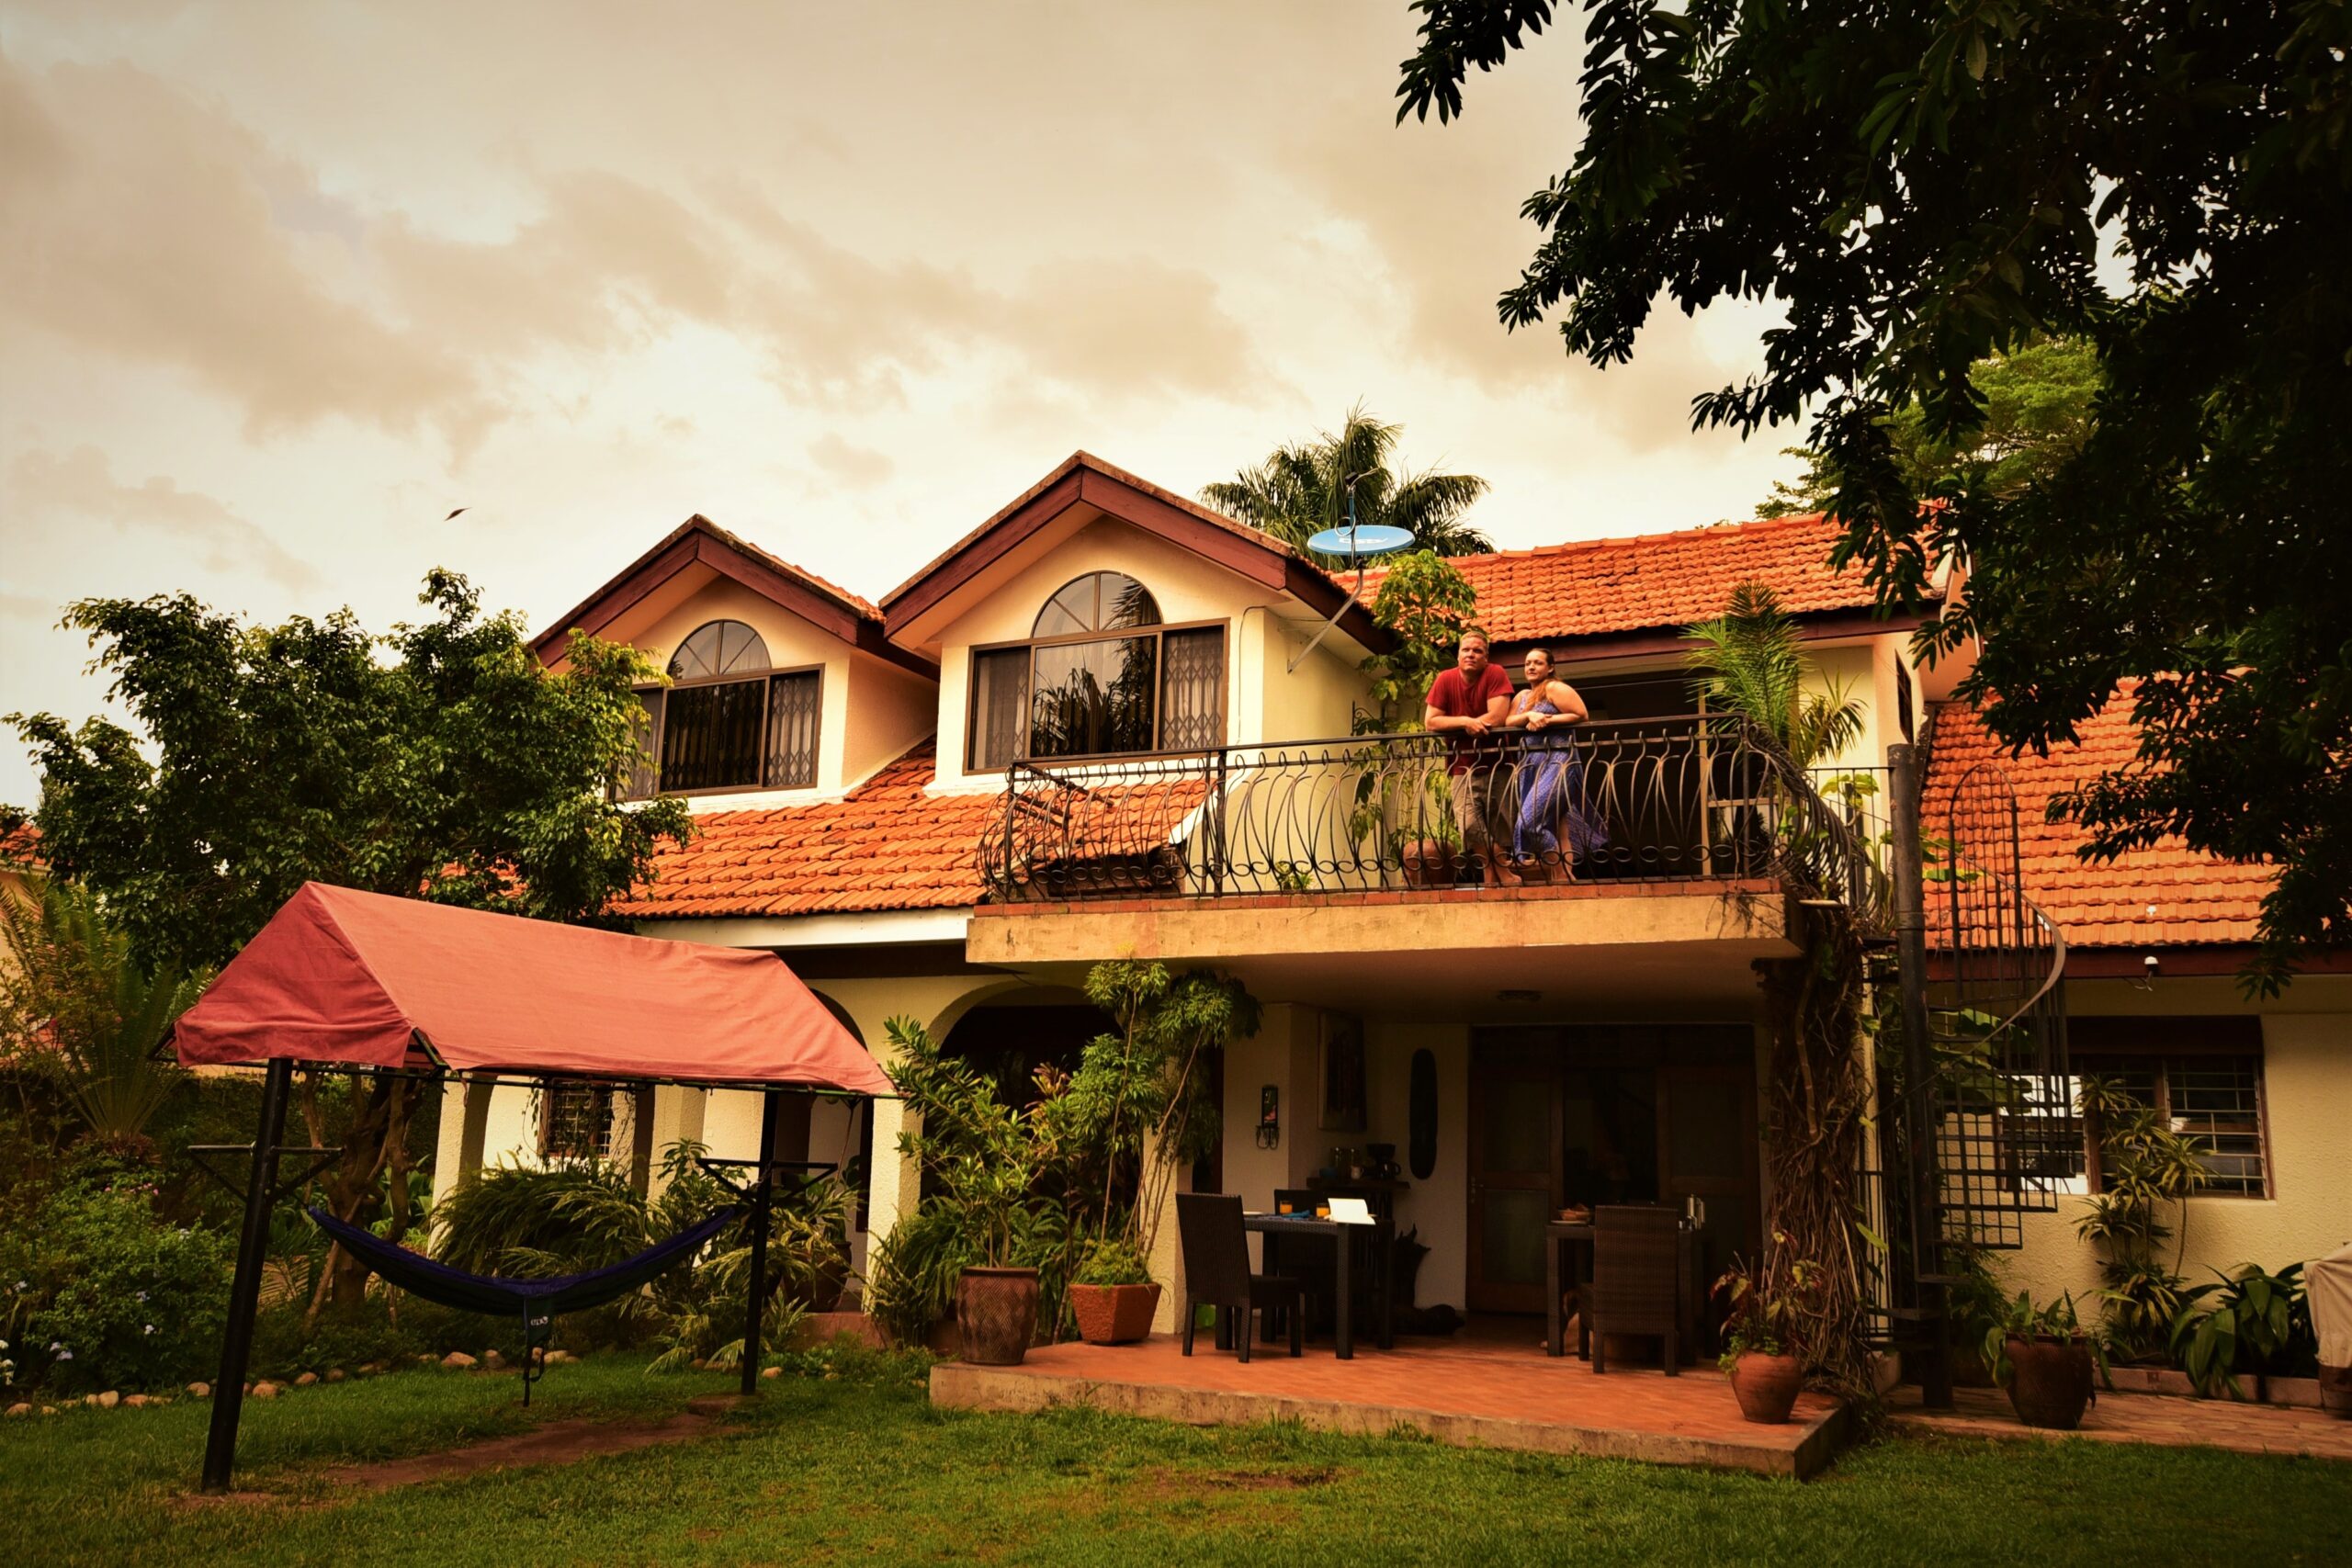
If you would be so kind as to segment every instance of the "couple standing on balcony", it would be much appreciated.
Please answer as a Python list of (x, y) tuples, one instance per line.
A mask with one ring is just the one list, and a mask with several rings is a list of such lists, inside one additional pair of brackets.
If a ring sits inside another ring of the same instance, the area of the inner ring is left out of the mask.
[[(1474, 630), (1460, 640), (1456, 666), (1439, 674), (1426, 698), (1424, 728), (1447, 736), (1453, 814), (1467, 852), (1486, 863), (1487, 878), (1496, 886), (1517, 886), (1528, 878), (1574, 880), (1574, 863), (1606, 842), (1604, 831), (1582, 808), (1582, 770), (1571, 729), (1589, 715), (1572, 685), (1555, 678), (1549, 650), (1532, 648), (1523, 658), (1528, 687), (1517, 691), (1508, 671), (1490, 661), (1487, 639)], [(1507, 862), (1496, 842), (1508, 830), (1512, 850)]]

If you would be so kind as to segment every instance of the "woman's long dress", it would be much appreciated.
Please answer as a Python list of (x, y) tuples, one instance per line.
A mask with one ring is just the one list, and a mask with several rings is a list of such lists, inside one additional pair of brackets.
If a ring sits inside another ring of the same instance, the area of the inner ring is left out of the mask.
[[(1564, 837), (1569, 860), (1583, 860), (1608, 842), (1606, 833), (1584, 801), (1582, 765), (1571, 729), (1548, 728), (1526, 732), (1520, 763), (1521, 782), (1521, 803), (1514, 825), (1513, 858), (1523, 861), (1537, 857), (1551, 864), (1561, 861)], [(1536, 704), (1528, 711), (1556, 716), (1560, 710), (1547, 700)]]

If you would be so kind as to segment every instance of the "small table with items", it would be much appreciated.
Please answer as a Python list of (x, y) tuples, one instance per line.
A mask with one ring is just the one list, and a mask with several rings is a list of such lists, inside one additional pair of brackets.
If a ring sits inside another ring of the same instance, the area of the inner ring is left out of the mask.
[[(1582, 1219), (1554, 1219), (1545, 1224), (1547, 1319), (1546, 1353), (1553, 1358), (1565, 1356), (1564, 1284), (1580, 1290), (1577, 1317), (1577, 1357), (1589, 1359), (1590, 1311), (1581, 1292), (1591, 1270), (1577, 1268), (1577, 1260), (1589, 1255), (1594, 1244), (1595, 1227), (1589, 1216)], [(1677, 1228), (1677, 1262), (1678, 1334), (1686, 1354), (1694, 1356), (1699, 1343), (1696, 1333), (1699, 1298), (1697, 1226), (1686, 1216)]]
[[(1310, 1238), (1332, 1243), (1335, 1252), (1334, 1338), (1337, 1358), (1353, 1358), (1351, 1284), (1351, 1244), (1354, 1233), (1364, 1232), (1373, 1239), (1376, 1346), (1383, 1350), (1393, 1348), (1391, 1272), (1394, 1250), (1394, 1222), (1377, 1217), (1370, 1224), (1345, 1223), (1308, 1213), (1245, 1213), (1244, 1230), (1271, 1237)], [(1246, 1321), (1238, 1331), (1248, 1332)]]

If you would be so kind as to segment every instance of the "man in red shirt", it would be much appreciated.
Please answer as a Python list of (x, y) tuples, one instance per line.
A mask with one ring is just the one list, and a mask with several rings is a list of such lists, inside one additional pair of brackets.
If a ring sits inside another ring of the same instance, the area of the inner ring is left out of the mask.
[(1508, 671), (1490, 662), (1487, 639), (1474, 629), (1462, 637), (1455, 668), (1440, 673), (1425, 699), (1424, 728), (1447, 736), (1453, 809), (1466, 851), (1485, 861), (1489, 886), (1502, 886), (1508, 878), (1488, 824), (1502, 738), (1514, 688)]

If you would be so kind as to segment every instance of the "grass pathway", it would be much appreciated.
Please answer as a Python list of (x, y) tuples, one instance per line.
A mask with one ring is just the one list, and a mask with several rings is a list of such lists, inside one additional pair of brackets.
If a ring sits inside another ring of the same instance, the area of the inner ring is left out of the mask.
[(1046, 1563), (1197, 1561), (1294, 1564), (1592, 1562), (1985, 1563), (2344, 1562), (2352, 1560), (2352, 1464), (2186, 1450), (1897, 1438), (1852, 1452), (1811, 1484), (1612, 1461), (1456, 1450), (1413, 1439), (1351, 1439), (1282, 1427), (1197, 1430), (1077, 1411), (1031, 1417), (933, 1411), (908, 1363), (856, 1356), (836, 1375), (775, 1379), (758, 1407), (718, 1420), (709, 1437), (549, 1466), (369, 1492), (323, 1480), (330, 1467), (413, 1455), (565, 1419), (658, 1423), (730, 1382), (712, 1374), (650, 1379), (628, 1357), (558, 1369), (522, 1412), (512, 1378), (421, 1371), (300, 1392), (248, 1408), (239, 1481), (278, 1495), (267, 1504), (189, 1505), (206, 1407), (84, 1413), (0, 1425), (0, 1507), (12, 1568), (53, 1562), (473, 1563), (999, 1561)]

